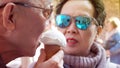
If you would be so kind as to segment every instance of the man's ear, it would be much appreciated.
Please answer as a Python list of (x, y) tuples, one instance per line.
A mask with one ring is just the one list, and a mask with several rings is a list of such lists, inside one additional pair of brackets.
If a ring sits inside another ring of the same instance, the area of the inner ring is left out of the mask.
[(97, 29), (97, 35), (99, 35), (102, 31), (102, 26), (98, 26)]
[(15, 6), (15, 4), (14, 3), (10, 3), (6, 4), (6, 5), (3, 9), (3, 14), (2, 12), (3, 18), (3, 25), (5, 29), (6, 27), (7, 31), (11, 31), (15, 29), (15, 23), (13, 21), (13, 13), (14, 15), (13, 11), (15, 10), (13, 10)]

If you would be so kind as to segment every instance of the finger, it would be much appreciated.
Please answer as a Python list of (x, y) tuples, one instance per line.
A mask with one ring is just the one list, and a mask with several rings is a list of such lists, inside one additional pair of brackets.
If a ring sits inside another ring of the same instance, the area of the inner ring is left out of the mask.
[(44, 49), (41, 49), (40, 51), (41, 53), (38, 59), (37, 63), (41, 63), (45, 61), (46, 58), (46, 54)]
[(59, 68), (64, 68), (63, 65), (64, 62), (63, 59), (62, 59), (59, 64), (59, 66), (58, 64)]

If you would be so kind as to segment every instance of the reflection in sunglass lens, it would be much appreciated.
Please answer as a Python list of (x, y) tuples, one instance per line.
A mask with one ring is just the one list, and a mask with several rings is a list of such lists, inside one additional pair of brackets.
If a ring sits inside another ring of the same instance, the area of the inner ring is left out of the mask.
[(57, 15), (56, 18), (56, 25), (60, 27), (60, 28), (64, 28), (68, 26), (69, 26), (70, 22), (70, 16), (64, 15), (60, 14), (62, 15)]
[[(92, 20), (91, 18), (83, 16), (78, 16), (74, 18), (75, 20), (75, 24), (78, 29), (82, 30), (86, 30), (89, 26)], [(70, 15), (61, 14), (59, 15), (57, 15), (56, 18), (56, 24), (58, 27), (63, 28), (67, 27), (72, 23), (70, 22), (72, 17), (68, 16)]]
[(91, 21), (90, 18), (79, 16), (77, 17), (76, 18), (76, 24), (77, 28), (81, 29), (82, 30), (86, 30), (89, 26)]

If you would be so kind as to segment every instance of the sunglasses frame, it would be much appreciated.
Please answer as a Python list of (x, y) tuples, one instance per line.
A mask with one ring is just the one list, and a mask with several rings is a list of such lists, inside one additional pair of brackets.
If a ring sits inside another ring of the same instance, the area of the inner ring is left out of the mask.
[[(65, 14), (57, 14), (55, 17), (55, 22), (57, 23), (56, 17), (60, 15), (63, 15), (71, 17), (70, 18), (70, 22), (68, 26), (62, 27), (58, 26), (57, 24), (55, 25), (61, 28), (65, 28), (69, 26), (71, 23), (71, 22), (73, 19), (76, 20), (77, 17), (86, 17), (90, 19), (90, 23), (86, 29), (84, 29), (78, 28), (78, 26), (76, 25), (77, 23), (76, 22), (75, 20), (75, 24), (77, 28), (81, 30), (87, 30), (87, 28), (91, 25), (91, 21), (92, 22), (97, 26), (99, 25), (96, 19), (92, 17), (86, 16), (77, 16), (73, 17), (69, 15)], [(95, 22), (93, 22), (93, 21), (94, 21)]]

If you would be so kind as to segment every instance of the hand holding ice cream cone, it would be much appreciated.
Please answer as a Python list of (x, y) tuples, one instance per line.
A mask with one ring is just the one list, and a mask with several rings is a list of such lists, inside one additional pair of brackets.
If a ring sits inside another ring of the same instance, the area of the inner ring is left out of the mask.
[(64, 36), (61, 32), (56, 29), (58, 28), (53, 27), (52, 28), (44, 32), (41, 37), (41, 42), (43, 42), (45, 46), (46, 57), (46, 61), (47, 60), (50, 58), (56, 53), (63, 47), (65, 47), (66, 43), (66, 40)]

